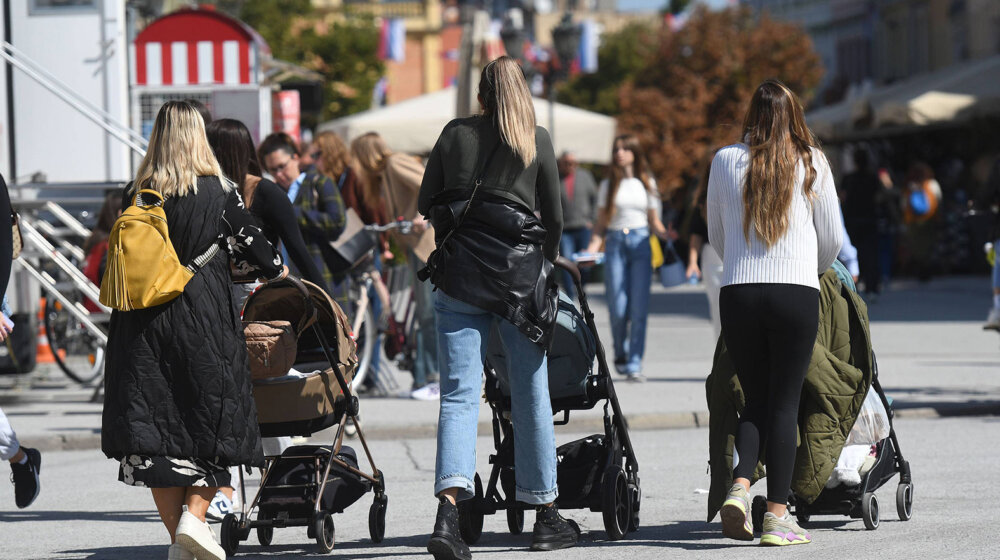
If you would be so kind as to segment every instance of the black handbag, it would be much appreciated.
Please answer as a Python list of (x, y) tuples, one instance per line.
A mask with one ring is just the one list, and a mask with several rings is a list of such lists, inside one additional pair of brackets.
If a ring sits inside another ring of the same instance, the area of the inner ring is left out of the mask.
[(332, 253), (328, 265), (333, 273), (341, 273), (352, 269), (369, 260), (378, 243), (378, 235), (364, 229), (364, 225), (353, 208), (349, 208), (345, 213), (346, 220), (345, 233), (336, 240), (329, 243)]

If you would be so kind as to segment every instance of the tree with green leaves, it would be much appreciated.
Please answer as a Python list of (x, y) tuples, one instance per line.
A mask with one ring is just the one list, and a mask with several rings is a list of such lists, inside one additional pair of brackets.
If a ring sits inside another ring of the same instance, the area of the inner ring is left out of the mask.
[(370, 108), (373, 90), (385, 70), (385, 65), (378, 57), (380, 32), (372, 17), (336, 14), (321, 14), (314, 9), (310, 0), (216, 0), (217, 6), (237, 17), (256, 30), (270, 46), (273, 56), (319, 73), (324, 77), (323, 87), (324, 101), (321, 119), (326, 120), (359, 112)]

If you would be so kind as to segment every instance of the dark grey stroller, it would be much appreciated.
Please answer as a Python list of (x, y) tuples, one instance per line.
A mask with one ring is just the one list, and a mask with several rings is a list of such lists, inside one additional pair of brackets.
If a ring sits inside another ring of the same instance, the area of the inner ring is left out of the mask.
[[(551, 348), (548, 353), (549, 387), (553, 413), (562, 416), (557, 425), (568, 424), (571, 411), (591, 409), (603, 402), (604, 414), (604, 432), (562, 445), (557, 449), (559, 494), (556, 504), (562, 509), (587, 509), (602, 513), (609, 539), (618, 540), (638, 529), (641, 493), (637, 461), (609, 371), (604, 350), (598, 338), (593, 314), (589, 307), (577, 266), (561, 256), (556, 264), (570, 273), (579, 293), (580, 310), (565, 294), (560, 293), (558, 316)], [(491, 408), (495, 454), (490, 455), (491, 471), (485, 488), (479, 475), (475, 476), (475, 498), (459, 503), (460, 529), (465, 543), (474, 544), (480, 538), (485, 516), (504, 509), (511, 534), (520, 534), (523, 530), (525, 509), (532, 507), (515, 501), (513, 427), (510, 418), (511, 407), (510, 392), (502, 347), (494, 331), (487, 349), (485, 397)]]

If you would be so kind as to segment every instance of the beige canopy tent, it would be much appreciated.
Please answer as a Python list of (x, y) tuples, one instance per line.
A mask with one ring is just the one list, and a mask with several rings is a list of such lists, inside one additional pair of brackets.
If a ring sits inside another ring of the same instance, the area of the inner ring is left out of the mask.
[(829, 139), (836, 138), (862, 131), (883, 128), (901, 128), (960, 123), (984, 116), (1000, 115), (1000, 54), (988, 58), (965, 62), (876, 89), (862, 96), (809, 112), (806, 116), (808, 123), (819, 136)]
[[(448, 88), (440, 91), (320, 124), (317, 131), (334, 131), (348, 142), (367, 132), (378, 132), (395, 151), (419, 154), (429, 153), (445, 125), (454, 118), (456, 103), (456, 88)], [(607, 163), (610, 159), (612, 145), (616, 130), (615, 118), (557, 103), (554, 108), (555, 125), (554, 132), (556, 154), (566, 151), (573, 151), (581, 162)], [(534, 101), (537, 123), (549, 129), (549, 102), (535, 97)]]

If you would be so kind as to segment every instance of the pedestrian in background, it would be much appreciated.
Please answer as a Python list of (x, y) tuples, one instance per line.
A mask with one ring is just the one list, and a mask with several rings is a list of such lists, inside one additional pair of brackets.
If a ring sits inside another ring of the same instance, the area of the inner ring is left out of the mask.
[[(562, 154), (557, 162), (561, 184), (561, 201), (563, 212), (563, 229), (559, 253), (570, 259), (576, 253), (586, 250), (590, 241), (597, 205), (597, 186), (593, 175), (585, 169), (581, 169), (574, 153), (567, 151)], [(568, 272), (562, 271), (562, 283), (567, 294), (572, 298), (577, 297), (572, 278)], [(585, 269), (580, 271), (585, 280), (590, 271)]]
[[(9, 462), (11, 469), (11, 480), (15, 489), (15, 503), (18, 508), (27, 508), (37, 497), (40, 490), (40, 469), (41, 455), (37, 449), (22, 447), (7, 417), (0, 407), (0, 460)], [(15, 324), (10, 320), (11, 313), (6, 294), (13, 261), (12, 210), (7, 184), (0, 174), (0, 208), (7, 207), (7, 211), (0, 211), (0, 301), (2, 301), (2, 316), (0, 316), (0, 343), (5, 342), (12, 332)]]
[(721, 325), (719, 311), (719, 295), (723, 276), (723, 262), (709, 241), (707, 218), (707, 201), (708, 183), (712, 159), (708, 159), (705, 163), (701, 177), (693, 198), (692, 214), (689, 229), (689, 259), (686, 274), (688, 278), (700, 278), (704, 281), (706, 295), (709, 305), (710, 317), (716, 341), (721, 334)]
[(856, 249), (860, 280), (867, 301), (873, 301), (881, 292), (882, 273), (879, 260), (878, 243), (879, 222), (885, 217), (881, 215), (884, 188), (875, 170), (871, 167), (869, 151), (866, 147), (857, 147), (853, 153), (855, 170), (843, 178), (841, 188), (844, 197), (843, 208), (846, 230)]
[[(453, 120), (446, 126), (431, 153), (419, 195), (419, 212), (432, 217), (441, 242), (428, 270), (435, 291), (442, 373), (434, 492), (440, 503), (428, 549), (437, 560), (471, 560), (471, 554), (459, 531), (456, 501), (474, 497), (475, 454), (485, 352), (492, 328), (498, 329), (507, 359), (510, 377), (515, 464), (516, 500), (536, 507), (532, 550), (552, 550), (576, 545), (578, 535), (553, 504), (558, 494), (555, 444), (545, 351), (552, 324), (542, 323), (548, 284), (546, 260), (554, 261), (558, 255), (562, 215), (556, 160), (548, 132), (535, 125), (534, 106), (518, 62), (506, 55), (484, 66), (479, 86), (480, 116)], [(451, 208), (466, 208), (459, 218)]]
[(279, 279), (288, 274), (278, 255), (246, 211), (234, 186), (225, 178), (207, 141), (203, 120), (194, 107), (184, 102), (170, 101), (161, 108), (154, 123), (147, 152), (138, 169), (135, 180), (126, 187), (123, 198), (130, 205), (142, 189), (152, 189), (161, 194), (173, 247), (181, 263), (192, 263), (196, 257), (208, 254), (214, 243), (223, 248), (198, 269), (179, 296), (157, 307), (111, 312), (105, 372), (105, 394), (101, 436), (104, 455), (119, 461), (119, 480), (127, 485), (150, 488), (159, 514), (172, 542), (167, 556), (173, 560), (224, 560), (225, 554), (205, 521), (206, 511), (220, 487), (232, 486), (229, 467), (243, 465), (260, 466), (264, 464), (241, 322), (230, 292), (230, 259), (237, 270), (253, 271), (262, 278)]
[(988, 180), (988, 201), (989, 211), (992, 216), (992, 229), (990, 237), (993, 243), (994, 259), (992, 270), (992, 286), (993, 304), (989, 312), (984, 329), (1000, 331), (1000, 258), (996, 257), (1000, 250), (1000, 157), (995, 162)]
[(745, 397), (745, 407), (740, 415), (735, 442), (734, 483), (721, 510), (724, 536), (742, 540), (754, 540), (749, 501), (750, 482), (760, 457), (767, 457), (767, 503), (761, 545), (785, 545), (809, 543), (812, 537), (789, 516), (786, 504), (789, 493), (796, 450), (799, 398), (818, 331), (819, 277), (834, 261), (841, 247), (843, 230), (837, 195), (829, 164), (806, 125), (801, 105), (795, 94), (779, 81), (767, 80), (755, 90), (743, 126), (743, 142), (719, 150), (712, 163), (708, 188), (708, 220), (710, 241), (724, 259), (724, 277), (719, 299), (723, 336)]
[(294, 209), (285, 192), (275, 183), (261, 177), (262, 173), (249, 131), (242, 122), (234, 119), (218, 119), (207, 125), (207, 138), (224, 174), (236, 184), (246, 209), (251, 213), (272, 246), (284, 248), (290, 262), (304, 279), (322, 286), (324, 281), (323, 275), (308, 250), (297, 221)]
[(926, 162), (918, 161), (910, 165), (905, 182), (906, 186), (902, 196), (903, 208), (903, 220), (906, 227), (906, 234), (909, 263), (921, 281), (929, 281), (936, 266), (934, 250), (937, 234), (936, 214), (942, 198), (942, 191), (940, 185), (934, 177), (933, 169)]
[[(340, 286), (342, 271), (337, 269), (337, 257), (329, 243), (340, 236), (346, 225), (343, 201), (335, 181), (314, 169), (302, 165), (299, 151), (294, 140), (286, 133), (273, 133), (265, 138), (258, 148), (259, 161), (285, 192), (294, 209), (296, 221), (316, 268), (322, 272), (323, 277), (322, 288), (346, 309), (347, 288)], [(302, 276), (302, 271), (296, 267), (292, 271)]]
[(417, 280), (417, 271), (423, 267), (434, 248), (434, 232), (425, 218), (418, 210), (418, 195), (424, 175), (424, 166), (414, 158), (405, 154), (394, 153), (377, 133), (367, 133), (355, 139), (351, 145), (351, 152), (358, 166), (364, 191), (371, 197), (377, 192), (381, 193), (388, 215), (393, 219), (413, 221), (412, 233), (404, 235), (393, 232), (393, 236), (407, 251), (406, 259), (414, 291), (416, 331), (416, 355), (413, 367), (413, 382), (411, 397), (420, 400), (435, 400), (439, 398), (440, 386), (434, 379), (438, 377), (439, 365), (436, 318), (431, 285)]
[[(117, 190), (106, 195), (95, 226), (90, 235), (85, 241), (82, 248), (86, 256), (84, 262), (83, 269), (84, 275), (96, 286), (100, 288), (107, 262), (108, 238), (114, 223), (122, 213), (122, 193)], [(83, 303), (86, 309), (92, 313), (101, 311), (98, 303), (86, 298)]]
[(599, 252), (603, 243), (605, 252), (604, 269), (606, 293), (611, 321), (616, 370), (631, 380), (641, 380), (642, 359), (645, 349), (646, 331), (653, 269), (650, 236), (655, 235), (666, 242), (669, 234), (661, 221), (661, 202), (651, 170), (637, 138), (633, 135), (623, 135), (616, 138), (613, 145), (612, 162), (608, 177), (601, 182), (598, 194), (598, 217), (587, 252)]

